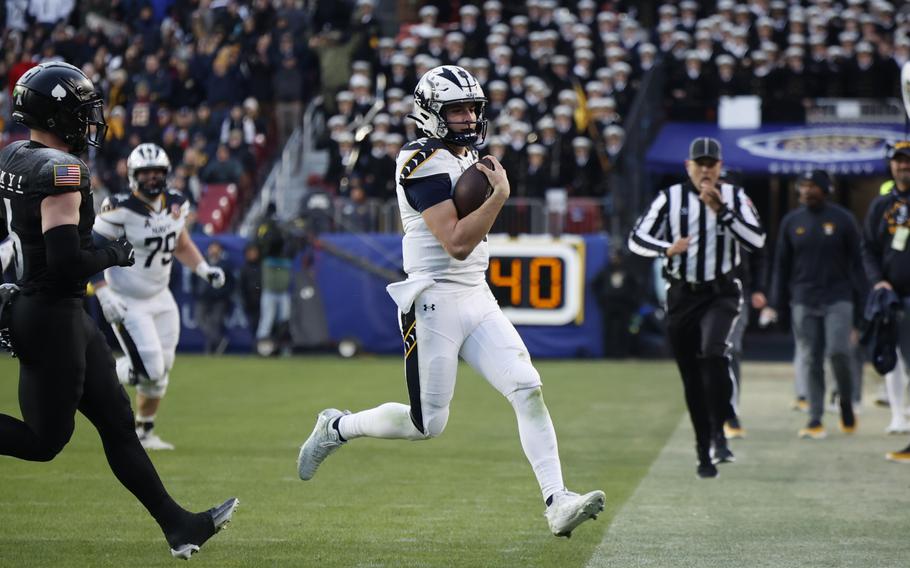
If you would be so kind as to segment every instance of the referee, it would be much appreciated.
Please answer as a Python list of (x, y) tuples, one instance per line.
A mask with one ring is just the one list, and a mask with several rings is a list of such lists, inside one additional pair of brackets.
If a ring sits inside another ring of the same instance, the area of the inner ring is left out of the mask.
[(686, 402), (695, 433), (698, 462), (697, 475), (701, 478), (717, 478), (716, 463), (735, 461), (722, 430), (724, 422), (735, 415), (732, 404), (733, 380), (730, 369), (728, 338), (741, 305), (741, 283), (732, 274), (741, 261), (741, 246), (751, 251), (763, 248), (765, 238), (757, 213), (742, 188), (727, 183), (719, 184), (722, 164), (720, 143), (714, 139), (701, 136), (691, 143), (685, 165), (689, 179), (660, 191), (645, 214), (638, 220), (629, 238), (629, 250), (642, 256), (663, 258), (665, 275), (669, 283), (667, 298), (669, 340), (682, 377)]

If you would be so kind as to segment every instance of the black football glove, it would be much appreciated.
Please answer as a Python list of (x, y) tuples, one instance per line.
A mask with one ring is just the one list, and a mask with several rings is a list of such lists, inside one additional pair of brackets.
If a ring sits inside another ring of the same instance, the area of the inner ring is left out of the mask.
[(110, 242), (104, 247), (108, 250), (111, 251), (114, 256), (114, 263), (113, 265), (125, 267), (132, 266), (135, 262), (135, 258), (133, 246), (126, 238), (122, 237), (118, 239)]

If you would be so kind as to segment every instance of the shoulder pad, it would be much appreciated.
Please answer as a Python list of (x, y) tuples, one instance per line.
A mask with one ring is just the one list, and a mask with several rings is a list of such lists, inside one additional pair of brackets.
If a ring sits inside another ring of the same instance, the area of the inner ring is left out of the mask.
[(404, 147), (399, 154), (400, 165), (399, 174), (400, 179), (405, 179), (411, 177), (419, 168), (421, 172), (420, 177), (441, 172), (430, 171), (425, 167), (439, 151), (448, 152), (448, 150), (443, 142), (437, 139), (424, 138), (408, 144)]
[(114, 194), (107, 197), (103, 200), (101, 207), (101, 212), (106, 212), (115, 210), (123, 206), (126, 201), (130, 198), (130, 194), (119, 193), (121, 194)]
[(165, 205), (169, 208), (173, 205), (182, 206), (188, 200), (181, 192), (174, 190), (170, 189), (164, 193), (165, 201)]
[(49, 148), (42, 148), (40, 157), (43, 163), (40, 167), (33, 188), (39, 193), (50, 195), (60, 194), (88, 189), (90, 185), (90, 177), (87, 166), (76, 156)]

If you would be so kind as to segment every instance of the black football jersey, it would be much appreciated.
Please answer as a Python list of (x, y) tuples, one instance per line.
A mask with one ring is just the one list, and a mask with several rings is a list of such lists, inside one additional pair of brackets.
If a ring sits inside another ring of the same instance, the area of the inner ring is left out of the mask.
[(85, 294), (86, 280), (62, 281), (54, 278), (48, 273), (40, 207), (44, 197), (77, 191), (82, 195), (78, 228), (82, 249), (94, 249), (91, 232), (94, 221), (94, 212), (89, 173), (85, 164), (74, 155), (50, 148), (34, 141), (17, 141), (0, 150), (0, 195), (4, 202), (5, 228), (14, 242), (16, 269), (19, 284), (25, 293), (37, 291), (74, 298)]

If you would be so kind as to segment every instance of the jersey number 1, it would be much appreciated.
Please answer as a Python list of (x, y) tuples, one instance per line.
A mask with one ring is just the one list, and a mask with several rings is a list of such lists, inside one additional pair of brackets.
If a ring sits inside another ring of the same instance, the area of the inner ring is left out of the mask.
[(147, 268), (150, 267), (156, 254), (162, 252), (161, 264), (166, 265), (170, 263), (172, 259), (172, 255), (175, 249), (176, 239), (176, 233), (172, 232), (164, 236), (149, 237), (145, 239), (145, 246), (151, 249), (144, 266)]

